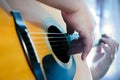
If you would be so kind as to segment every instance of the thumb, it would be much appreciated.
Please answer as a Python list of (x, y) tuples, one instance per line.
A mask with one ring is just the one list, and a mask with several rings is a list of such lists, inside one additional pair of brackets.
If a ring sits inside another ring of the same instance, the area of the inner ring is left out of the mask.
[(81, 55), (82, 60), (85, 60), (90, 51), (92, 47), (92, 37), (91, 36), (87, 37), (86, 37), (83, 44), (84, 44), (83, 48), (84, 46), (83, 50), (82, 57)]
[(101, 51), (101, 46), (98, 46), (96, 50), (97, 53), (100, 53)]

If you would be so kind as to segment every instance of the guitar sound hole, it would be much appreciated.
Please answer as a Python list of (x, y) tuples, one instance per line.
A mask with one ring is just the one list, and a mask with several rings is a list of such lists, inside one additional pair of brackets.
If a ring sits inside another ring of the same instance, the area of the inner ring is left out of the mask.
[(69, 48), (68, 40), (65, 34), (61, 32), (58, 28), (54, 26), (50, 26), (48, 29), (48, 39), (50, 43), (52, 49), (54, 53), (60, 61), (65, 62), (63, 63), (67, 63), (69, 60), (70, 56), (67, 55), (67, 52)]

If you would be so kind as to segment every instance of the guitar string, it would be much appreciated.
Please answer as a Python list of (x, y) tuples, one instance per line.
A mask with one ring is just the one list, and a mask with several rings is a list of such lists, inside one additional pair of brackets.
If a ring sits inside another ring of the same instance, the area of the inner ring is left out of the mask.
[[(62, 48), (55, 48), (54, 51), (66, 50), (70, 48), (64, 47), (60, 47)], [(44, 47), (40, 48), (36, 48), (39, 50), (42, 50), (40, 49), (45, 50), (49, 48), (46, 47), (42, 48)], [(72, 49), (73, 49), (73, 48), (72, 47)], [(52, 50), (53, 50), (53, 49), (52, 48)]]
[[(56, 38), (61, 39), (65, 39), (74, 38), (72, 39), (76, 38), (75, 39), (79, 37), (67, 37), (69, 38), (65, 37), (39, 37), (41, 36), (33, 37), (32, 35), (32, 39), (35, 40), (46, 39), (44, 38), (53, 39), (58, 39)], [(99, 38), (101, 36), (96, 36), (94, 37)]]
[[(31, 35), (33, 38), (33, 40), (37, 39), (35, 40), (39, 39), (50, 38), (50, 39), (53, 38), (61, 38), (66, 39), (68, 37), (73, 38), (77, 38), (79, 36), (74, 36), (64, 35), (66, 36), (62, 35), (60, 36), (62, 37), (56, 37), (58, 36), (55, 37), (43, 36), (42, 35), (36, 36)], [(100, 37), (100, 35), (95, 35), (95, 37)]]
[[(64, 38), (61, 38), (65, 40), (62, 40), (58, 39), (60, 40), (52, 40), (48, 42), (55, 44), (57, 43), (61, 43), (57, 45), (63, 44), (61, 45), (70, 45), (68, 44), (72, 42), (73, 41), (69, 39), (67, 40), (65, 36)], [(33, 39), (34, 43), (37, 45), (41, 45), (47, 43), (43, 40), (40, 40), (40, 38), (36, 39)], [(52, 37), (52, 39), (56, 39), (56, 37)], [(56, 45), (51, 45), (54, 46), (58, 46)], [(43, 38), (44, 38), (44, 37), (43, 36)], [(36, 42), (36, 40), (37, 40), (37, 41)], [(67, 42), (69, 43), (66, 43)]]
[[(29, 32), (30, 34), (35, 35), (44, 35), (48, 34), (61, 35), (61, 34), (64, 35), (69, 35), (69, 33), (48, 33), (44, 32), (46, 33), (42, 32)], [(111, 33), (108, 35), (113, 35), (115, 33)], [(97, 34), (94, 35), (101, 35), (97, 33)], [(74, 33), (77, 35), (78, 35), (78, 33)], [(103, 34), (104, 34), (104, 33), (103, 32)]]
[[(46, 38), (52, 39), (58, 38), (62, 39), (66, 39), (70, 40), (71, 39), (78, 38), (78, 34), (77, 36), (72, 35), (74, 36), (68, 36), (70, 35), (63, 36), (63, 35), (60, 37), (54, 37), (44, 36), (38, 35), (40, 36), (32, 36), (33, 38), (31, 39), (36, 40), (38, 40)], [(96, 38), (100, 38), (101, 35), (97, 34), (99, 35), (95, 35), (94, 38), (98, 39)], [(56, 34), (57, 35), (56, 33), (52, 33), (52, 34)], [(113, 37), (115, 36), (110, 35)], [(51, 40), (53, 41), (55, 40)], [(46, 32), (46, 34), (47, 34), (47, 33)], [(48, 34), (49, 34), (49, 33), (48, 32)], [(59, 33), (58, 32), (58, 34), (59, 34)], [(67, 37), (68, 37), (68, 38), (67, 39)]]
[[(51, 48), (52, 48), (56, 47), (54, 51), (56, 51), (65, 50), (70, 48), (69, 44), (61, 44), (57, 45), (52, 45)], [(38, 46), (42, 46), (40, 45), (39, 44), (37, 45), (39, 48), (40, 49), (47, 49), (47, 46), (45, 44), (43, 47), (43, 44), (42, 47), (40, 47)], [(76, 47), (80, 47), (81, 49), (81, 45), (72, 45), (72, 49), (76, 49)], [(62, 46), (64, 47), (61, 47)], [(57, 48), (58, 47), (60, 48)]]
[[(65, 47), (61, 47), (63, 48), (57, 48), (53, 50), (53, 49), (51, 50), (56, 51), (67, 50), (69, 48)], [(40, 49), (45, 50), (48, 48), (36, 48), (39, 50), (39, 49), (42, 50)], [(72, 47), (72, 49), (73, 49), (73, 48)]]
[[(49, 41), (49, 42), (54, 44), (59, 43), (61, 44), (57, 44), (60, 45), (62, 44), (63, 45), (70, 45), (68, 44), (72, 42), (71, 40), (56, 40), (58, 41), (55, 40), (53, 41)], [(34, 41), (33, 39), (34, 44), (39, 45), (45, 44), (46, 42), (42, 40), (43, 41)], [(58, 45), (53, 45), (53, 46), (57, 46)], [(68, 43), (66, 43), (67, 41)]]
[[(42, 43), (44, 42), (34, 42), (34, 44), (38, 46), (38, 47), (42, 45), (43, 46), (39, 49), (42, 49), (46, 48), (46, 45), (44, 46), (41, 44), (47, 44), (45, 43), (47, 42)], [(59, 44), (55, 45), (55, 44), (50, 47), (55, 47), (64, 46), (68, 46), (70, 45), (66, 43), (64, 44)], [(72, 47), (75, 47), (73, 48), (77, 47), (81, 47), (81, 45), (72, 45)], [(57, 40), (56, 42), (58, 42)]]
[[(61, 38), (61, 39), (66, 39), (67, 36), (64, 36), (64, 35), (69, 35), (65, 33), (40, 33), (40, 32), (32, 32), (30, 33), (31, 35), (39, 35), (40, 36), (34, 37), (32, 36), (33, 37), (32, 39), (33, 39), (34, 42), (36, 45), (40, 45), (45, 43), (43, 40), (42, 41), (34, 41), (34, 40), (40, 40), (40, 39), (48, 38), (51, 39), (52, 38), (52, 39)], [(62, 37), (48, 37), (48, 36), (45, 37), (45, 36), (43, 36), (41, 37), (41, 35), (45, 35), (46, 34), (62, 35)], [(67, 42), (72, 42), (72, 40), (69, 39), (68, 40), (57, 40), (57, 41), (56, 40), (53, 40), (48, 42), (54, 42), (55, 43), (55, 42), (66, 42), (67, 41)], [(65, 46), (69, 46), (69, 44), (67, 43), (66, 44), (61, 44)], [(55, 46), (57, 47), (57, 46), (61, 46), (60, 44), (59, 45), (52, 45), (53, 48)], [(71, 36), (71, 38), (76, 38), (76, 36)], [(95, 35), (96, 37), (100, 37), (100, 35)], [(78, 45), (75, 46), (75, 45), (73, 47), (79, 47)], [(78, 34), (75, 34), (75, 35), (78, 35)], [(81, 47), (81, 46), (80, 47)]]
[[(45, 42), (42, 40), (41, 39), (49, 38), (47, 39), (54, 39), (48, 42), (67, 42), (65, 41), (69, 42), (73, 41), (70, 39), (73, 38), (73, 40), (77, 38), (76, 37), (72, 37), (72, 36), (69, 38), (64, 37), (66, 36), (62, 37), (45, 37), (41, 36), (43, 37), (39, 36), (35, 37), (32, 36), (32, 40), (39, 43)], [(99, 38), (99, 36), (95, 36), (98, 38)], [(53, 40), (55, 39), (60, 39), (58, 40)], [(61, 39), (63, 40), (60, 40)], [(41, 41), (38, 41), (39, 40)]]
[(36, 35), (41, 34), (67, 34), (65, 33), (47, 33), (41, 32), (43, 33), (39, 32), (30, 32), (28, 33)]
[[(58, 45), (53, 45), (50, 47), (54, 47), (63, 46), (69, 46), (69, 44), (60, 44)], [(72, 45), (72, 47), (81, 47), (81, 45)], [(41, 46), (41, 45), (36, 44), (36, 45)], [(43, 46), (42, 45), (42, 47), (43, 47)]]
[[(79, 36), (78, 34), (75, 34), (71, 36), (71, 35), (68, 34), (66, 33), (46, 33), (44, 34), (44, 33), (40, 33), (40, 34), (30, 34), (31, 36), (34, 36), (34, 38), (37, 37), (36, 39), (39, 38), (39, 39), (42, 39), (42, 38), (66, 38), (67, 36), (71, 38), (76, 38), (76, 36)], [(44, 36), (45, 34), (54, 34), (55, 35), (55, 37)], [(99, 34), (95, 34), (94, 37), (100, 37), (101, 35)], [(115, 37), (115, 35), (109, 35), (113, 37)], [(56, 37), (56, 36), (61, 36), (61, 37)], [(43, 36), (41, 37), (41, 36)], [(36, 35), (36, 36), (35, 35)], [(44, 36), (44, 37), (43, 37)]]
[[(66, 39), (67, 35), (65, 38), (65, 36), (63, 37), (64, 34), (67, 34), (65, 33), (45, 33), (48, 34), (61, 35), (63, 36), (61, 37), (51, 37), (45, 36), (47, 37), (43, 36), (41, 37), (39, 36), (31, 38), (34, 40), (32, 41), (37, 40), (38, 40), (46, 38), (53, 39), (59, 38), (60, 39)], [(68, 41), (66, 42), (71, 42), (71, 40), (67, 39), (69, 40), (53, 40), (48, 42), (55, 42), (53, 43), (58, 42), (64, 42)], [(39, 33), (39, 34), (35, 32), (32, 32), (31, 34), (44, 35), (44, 33)], [(41, 44), (45, 41), (36, 41), (38, 42), (34, 44)], [(67, 43), (65, 44), (62, 45), (69, 45)], [(56, 46), (58, 45), (54, 45), (52, 46)]]

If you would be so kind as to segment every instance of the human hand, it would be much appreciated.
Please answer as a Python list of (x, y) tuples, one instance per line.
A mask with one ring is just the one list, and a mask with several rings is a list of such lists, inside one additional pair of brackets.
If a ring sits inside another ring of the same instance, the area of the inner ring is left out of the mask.
[[(74, 31), (77, 31), (79, 33), (80, 37), (81, 38), (77, 40), (80, 40), (76, 42), (82, 43), (82, 49), (77, 51), (80, 51), (76, 53), (78, 53), (82, 52), (82, 57), (81, 57), (83, 61), (87, 56), (92, 47), (92, 37), (93, 35), (92, 34), (93, 28), (95, 24), (92, 19), (89, 13), (85, 7), (83, 7), (80, 9), (81, 10), (73, 13), (68, 13), (62, 12), (62, 14), (63, 18), (66, 23), (67, 27), (67, 32), (70, 34), (74, 33)], [(81, 41), (83, 42), (78, 42)]]
[[(117, 52), (119, 45), (116, 41), (112, 40), (111, 38), (106, 35), (104, 35), (101, 39), (101, 43), (97, 48), (96, 53), (93, 59), (93, 64), (91, 68), (91, 70), (93, 77), (94, 80), (97, 80), (101, 78), (105, 75), (109, 68), (114, 58), (116, 52)], [(104, 54), (101, 49), (103, 48), (104, 50)]]

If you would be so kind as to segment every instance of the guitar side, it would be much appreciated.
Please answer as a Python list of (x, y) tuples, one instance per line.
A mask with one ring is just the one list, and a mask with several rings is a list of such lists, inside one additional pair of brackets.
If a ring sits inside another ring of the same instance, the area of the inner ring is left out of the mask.
[[(15, 29), (14, 21), (12, 17), (13, 16), (11, 16), (4, 12), (2, 8), (0, 8), (0, 14), (1, 12), (0, 19), (0, 27), (1, 25), (0, 33), (1, 31), (0, 38), (0, 64), (1, 62), (0, 69), (1, 73), (0, 74), (0, 79), (3, 80), (35, 80), (35, 78), (30, 68), (25, 56), (24, 52), (22, 48), (18, 37)], [(35, 48), (39, 49), (38, 52), (38, 54), (41, 50), (42, 52), (43, 54), (41, 54), (39, 54), (40, 58), (41, 59), (43, 58), (41, 57), (47, 53), (48, 55), (49, 51), (48, 53), (48, 48), (44, 48), (44, 50), (42, 50), (43, 48), (41, 49), (41, 46), (45, 46), (47, 45), (45, 43), (40, 46), (37, 46), (39, 44), (35, 44), (37, 47)], [(37, 31), (42, 32), (42, 30), (40, 29), (38, 29), (32, 25), (30, 23), (26, 22), (29, 27), (29, 30), (32, 31)], [(41, 40), (44, 41), (46, 40)], [(32, 30), (31, 28), (32, 26)], [(44, 36), (43, 34), (42, 36)], [(41, 61), (42, 61), (42, 60), (39, 60)]]

